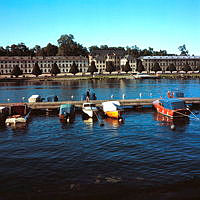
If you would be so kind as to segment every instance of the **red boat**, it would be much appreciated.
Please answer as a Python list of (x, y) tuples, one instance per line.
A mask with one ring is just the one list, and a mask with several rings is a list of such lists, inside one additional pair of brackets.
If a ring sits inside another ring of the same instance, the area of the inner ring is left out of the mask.
[(154, 107), (156, 108), (157, 112), (169, 117), (173, 118), (188, 117), (190, 113), (191, 112), (187, 109), (184, 101), (180, 99), (172, 98), (167, 98), (165, 99), (160, 99), (153, 102)]

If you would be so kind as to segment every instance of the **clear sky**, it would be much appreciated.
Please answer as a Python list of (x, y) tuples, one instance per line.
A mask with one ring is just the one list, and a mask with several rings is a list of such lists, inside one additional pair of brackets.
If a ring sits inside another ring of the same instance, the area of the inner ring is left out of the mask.
[(151, 47), (155, 50), (167, 50), (168, 53), (179, 53), (178, 46), (185, 44), (190, 55), (200, 55), (200, 0), (0, 0), (0, 46), (6, 47), (7, 45), (16, 44), (23, 42), (29, 47), (34, 47), (35, 45), (46, 46), (49, 42), (57, 45), (57, 39), (63, 34), (71, 34), (75, 36), (75, 41), (86, 47), (94, 45), (122, 46), (123, 47), (136, 45), (142, 49)]

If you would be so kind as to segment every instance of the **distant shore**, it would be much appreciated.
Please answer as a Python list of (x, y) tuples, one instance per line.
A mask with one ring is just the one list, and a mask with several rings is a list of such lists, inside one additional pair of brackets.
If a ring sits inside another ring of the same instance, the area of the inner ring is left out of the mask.
[[(83, 80), (102, 79), (109, 79), (113, 78), (122, 79), (134, 79), (134, 78), (133, 74), (129, 73), (124, 73), (122, 74), (107, 74), (89, 75), (90, 74), (84, 75), (79, 75), (81, 74), (75, 75), (66, 75), (58, 74), (57, 76), (43, 75), (36, 77), (32, 75), (15, 77), (8, 75), (0, 75), (0, 82), (5, 82), (24, 81), (58, 81), (77, 80)], [(166, 74), (158, 74), (158, 79), (200, 79), (200, 73), (171, 73), (173, 74), (168, 73)]]

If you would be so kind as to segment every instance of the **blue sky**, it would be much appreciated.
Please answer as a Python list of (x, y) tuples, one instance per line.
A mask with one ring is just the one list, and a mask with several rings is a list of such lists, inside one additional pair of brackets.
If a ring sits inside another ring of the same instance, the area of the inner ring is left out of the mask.
[(46, 46), (49, 42), (57, 45), (57, 39), (63, 34), (74, 34), (75, 41), (87, 47), (94, 45), (122, 46), (123, 47), (136, 45), (142, 49), (151, 47), (155, 50), (166, 50), (170, 53), (179, 53), (178, 46), (185, 44), (191, 55), (200, 55), (200, 0), (0, 0), (0, 46), (5, 47), (14, 43), (16, 44), (23, 42), (29, 47), (34, 47), (35, 45)]

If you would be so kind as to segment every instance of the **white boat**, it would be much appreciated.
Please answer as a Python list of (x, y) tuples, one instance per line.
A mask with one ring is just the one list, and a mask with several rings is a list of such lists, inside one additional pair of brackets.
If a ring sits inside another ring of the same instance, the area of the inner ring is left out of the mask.
[(136, 79), (152, 79), (159, 78), (159, 75), (153, 75), (142, 73), (137, 73), (137, 74), (132, 76)]
[(28, 107), (27, 104), (23, 103), (17, 103), (19, 104), (14, 104), (9, 107), (9, 115), (6, 119), (5, 121), (6, 125), (9, 125), (19, 123), (26, 123), (30, 115), (31, 111)]
[(96, 113), (98, 110), (95, 104), (93, 103), (88, 103), (90, 102), (86, 103), (83, 103), (82, 109), (83, 113), (86, 117), (95, 118), (97, 117), (97, 114)]
[(28, 101), (29, 103), (42, 102), (42, 99), (40, 95), (31, 95), (33, 96), (29, 97)]
[(121, 119), (122, 109), (120, 107), (120, 102), (118, 101), (106, 101), (108, 102), (103, 102), (102, 105), (104, 113), (107, 117), (109, 117), (117, 119)]

